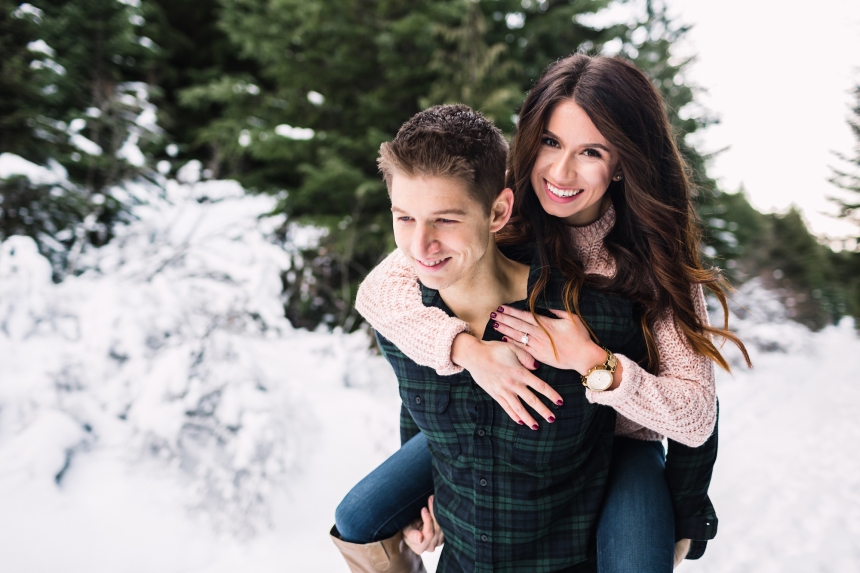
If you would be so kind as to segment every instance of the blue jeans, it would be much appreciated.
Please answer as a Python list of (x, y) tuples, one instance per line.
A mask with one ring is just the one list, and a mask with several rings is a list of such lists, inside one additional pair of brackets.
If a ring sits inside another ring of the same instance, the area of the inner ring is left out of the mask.
[(336, 509), (335, 518), (336, 527), (343, 540), (353, 543), (365, 544), (389, 538), (420, 516), (421, 509), (427, 506), (427, 498), (434, 493), (431, 458), (426, 439), (423, 433), (418, 433), (352, 489)]
[(597, 529), (597, 553), (599, 573), (672, 573), (674, 556), (674, 516), (672, 503), (664, 473), (665, 467), (665, 453), (661, 443), (616, 437), (613, 442), (613, 451), (609, 478)]
[[(665, 455), (661, 444), (617, 437), (613, 444), (612, 466), (597, 529), (598, 572), (603, 573), (670, 573), (673, 567), (674, 547), (674, 520), (671, 500), (664, 475)], [(353, 543), (369, 543), (389, 538), (418, 517), (428, 498), (433, 492), (431, 458), (424, 435), (419, 433), (351, 490), (336, 510), (336, 526), (343, 539)]]

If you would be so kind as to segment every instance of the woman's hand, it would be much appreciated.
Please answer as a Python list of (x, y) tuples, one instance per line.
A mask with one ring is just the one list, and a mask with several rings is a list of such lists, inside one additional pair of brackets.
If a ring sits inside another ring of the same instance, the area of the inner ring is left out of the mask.
[[(573, 370), (583, 374), (593, 367), (606, 361), (606, 352), (591, 340), (589, 333), (581, 319), (575, 315), (571, 316), (565, 311), (551, 310), (559, 318), (538, 317), (540, 327), (531, 312), (518, 310), (508, 306), (501, 306), (497, 311), (491, 314), (491, 318), (495, 320), (494, 327), (507, 338), (507, 342), (520, 349), (528, 352), (537, 360), (555, 368)], [(540, 325), (545, 328), (552, 337), (558, 356), (554, 350), (549, 338)], [(528, 343), (524, 345), (522, 341), (524, 333), (528, 335)]]
[(471, 335), (462, 333), (455, 338), (452, 348), (452, 359), (454, 363), (468, 370), (475, 382), (496, 401), (515, 422), (526, 425), (535, 430), (540, 427), (523, 404), (527, 404), (550, 423), (555, 421), (552, 411), (534, 394), (533, 390), (545, 396), (553, 403), (562, 405), (562, 398), (551, 386), (528, 371), (538, 368), (538, 364), (528, 351), (505, 343), (479, 340)]
[(404, 540), (413, 552), (420, 555), (426, 551), (434, 552), (436, 548), (444, 543), (444, 535), (435, 518), (435, 514), (433, 508), (434, 496), (431, 495), (428, 499), (428, 507), (422, 508), (421, 513), (421, 517), (413, 522), (402, 530)]

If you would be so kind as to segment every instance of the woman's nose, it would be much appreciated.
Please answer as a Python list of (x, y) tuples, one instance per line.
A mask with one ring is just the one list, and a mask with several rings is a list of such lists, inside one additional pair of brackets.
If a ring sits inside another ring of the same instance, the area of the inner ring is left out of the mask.
[(571, 152), (567, 152), (556, 158), (551, 170), (551, 174), (556, 180), (556, 184), (565, 186), (573, 184), (576, 179), (576, 155)]

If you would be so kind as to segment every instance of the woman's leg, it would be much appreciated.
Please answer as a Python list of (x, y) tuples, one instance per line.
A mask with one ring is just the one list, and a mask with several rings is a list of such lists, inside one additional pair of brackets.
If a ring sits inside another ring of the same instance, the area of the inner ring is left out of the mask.
[(615, 438), (609, 479), (602, 509), (598, 520), (597, 537), (598, 573), (671, 573), (673, 569), (674, 551), (674, 517), (671, 499), (664, 473), (665, 465), (665, 453), (661, 443), (623, 438)]
[(432, 476), (431, 457), (425, 436), (420, 432), (356, 485), (347, 495), (336, 510), (336, 527), (342, 539), (350, 543), (365, 544), (390, 538), (419, 516), (422, 508), (426, 506), (428, 497), (434, 492)]

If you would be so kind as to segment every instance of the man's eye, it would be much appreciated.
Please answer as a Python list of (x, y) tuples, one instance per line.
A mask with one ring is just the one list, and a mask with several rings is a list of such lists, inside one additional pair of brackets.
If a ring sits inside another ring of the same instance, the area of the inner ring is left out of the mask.
[(458, 221), (448, 219), (438, 219), (438, 223), (439, 222), (444, 224), (455, 223)]
[(412, 218), (408, 216), (401, 216), (396, 219), (399, 221), (404, 222), (408, 222), (412, 220)]

